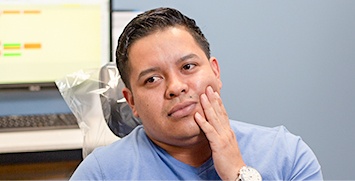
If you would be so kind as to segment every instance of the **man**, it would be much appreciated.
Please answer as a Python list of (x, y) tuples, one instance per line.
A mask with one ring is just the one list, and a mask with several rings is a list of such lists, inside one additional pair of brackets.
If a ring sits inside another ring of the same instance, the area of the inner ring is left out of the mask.
[(139, 15), (128, 24), (119, 39), (116, 55), (117, 63), (122, 79), (126, 86), (123, 90), (123, 94), (131, 108), (134, 115), (142, 120), (142, 126), (138, 126), (127, 136), (109, 146), (98, 148), (85, 159), (76, 170), (71, 179), (122, 180), (234, 180), (322, 180), (321, 168), (315, 156), (311, 150), (300, 138), (288, 132), (284, 127), (268, 128), (230, 120), (229, 119), (219, 94), (222, 86), (219, 65), (216, 58), (210, 56), (209, 44), (204, 36), (193, 20), (185, 16), (175, 9), (165, 8), (157, 8)]

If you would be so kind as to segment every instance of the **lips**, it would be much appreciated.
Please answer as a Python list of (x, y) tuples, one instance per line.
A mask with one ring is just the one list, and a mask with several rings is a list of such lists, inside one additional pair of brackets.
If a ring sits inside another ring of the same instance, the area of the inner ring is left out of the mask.
[(193, 112), (195, 108), (197, 103), (192, 101), (190, 101), (186, 102), (180, 103), (176, 105), (168, 112), (168, 116), (171, 117), (179, 118), (188, 116), (189, 115)]

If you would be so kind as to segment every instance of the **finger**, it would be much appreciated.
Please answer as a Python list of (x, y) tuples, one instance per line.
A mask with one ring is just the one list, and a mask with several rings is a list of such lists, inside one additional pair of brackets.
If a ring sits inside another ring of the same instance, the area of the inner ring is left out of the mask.
[(213, 90), (211, 86), (208, 86), (206, 92), (206, 94), (215, 112), (217, 117), (221, 119), (222, 118), (226, 116), (226, 112), (223, 105), (222, 101), (218, 93), (214, 91)]
[(216, 131), (220, 133), (223, 132), (223, 127), (225, 127), (221, 125), (219, 118), (216, 113), (214, 108), (208, 98), (206, 94), (202, 94), (200, 100), (201, 98), (201, 105), (202, 105), (205, 116), (208, 122), (209, 123), (213, 126)]
[(214, 94), (215, 99), (216, 103), (215, 111), (218, 117), (219, 117), (222, 124), (227, 126), (230, 127), (229, 124), (230, 126), (229, 118), (226, 110), (224, 106), (221, 98), (218, 92), (213, 92)]
[(206, 89), (206, 94), (209, 101), (216, 113), (217, 114), (219, 114), (221, 112), (220, 103), (218, 99), (218, 95), (217, 97), (215, 93), (217, 92), (213, 91), (213, 90), (211, 86), (208, 86)]
[(201, 129), (205, 134), (210, 143), (212, 142), (216, 142), (214, 141), (217, 137), (218, 139), (218, 134), (213, 126), (208, 122), (207, 121), (200, 113), (196, 112), (194, 117), (195, 119), (195, 120), (200, 127)]

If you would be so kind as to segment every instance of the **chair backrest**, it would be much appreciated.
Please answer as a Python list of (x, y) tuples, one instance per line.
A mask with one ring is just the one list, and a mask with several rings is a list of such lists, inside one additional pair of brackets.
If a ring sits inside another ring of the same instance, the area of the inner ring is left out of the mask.
[(141, 121), (137, 118), (133, 116), (131, 109), (124, 98), (122, 94), (122, 89), (124, 86), (124, 84), (120, 78), (117, 81), (116, 78), (119, 73), (115, 63), (111, 62), (103, 66), (100, 70), (100, 82), (101, 80), (100, 87), (102, 88), (107, 86), (111, 87), (101, 95), (101, 100), (104, 116), (107, 123), (111, 131), (116, 135), (121, 138), (125, 136), (131, 132), (135, 127), (141, 124)]
[(83, 145), (83, 157), (85, 158), (89, 154), (97, 147), (109, 144), (127, 135), (137, 126), (141, 124), (141, 121), (133, 116), (131, 109), (122, 95), (122, 89), (125, 85), (120, 78), (118, 70), (114, 63), (109, 63), (97, 71), (79, 71), (68, 75), (61, 80), (57, 80), (56, 83), (58, 89), (69, 107), (77, 119), (79, 126), (83, 133), (84, 138)]

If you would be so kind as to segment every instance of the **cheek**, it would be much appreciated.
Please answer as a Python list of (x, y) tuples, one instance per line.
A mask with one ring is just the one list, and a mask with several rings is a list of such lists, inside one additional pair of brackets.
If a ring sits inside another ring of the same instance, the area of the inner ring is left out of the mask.
[(218, 91), (219, 91), (220, 88), (219, 83), (219, 79), (213, 76), (201, 76), (194, 81), (193, 80), (193, 84), (196, 90), (198, 90), (198, 94), (201, 95), (203, 93), (205, 93), (207, 86), (212, 86), (213, 90)]
[(152, 115), (156, 115), (158, 110), (160, 109), (161, 111), (161, 105), (160, 105), (163, 101), (159, 99), (157, 93), (153, 94), (146, 93), (143, 95), (138, 95), (139, 99), (135, 99), (135, 103), (137, 112), (140, 117), (143, 115), (148, 116)]

